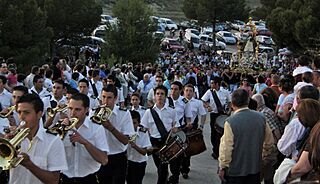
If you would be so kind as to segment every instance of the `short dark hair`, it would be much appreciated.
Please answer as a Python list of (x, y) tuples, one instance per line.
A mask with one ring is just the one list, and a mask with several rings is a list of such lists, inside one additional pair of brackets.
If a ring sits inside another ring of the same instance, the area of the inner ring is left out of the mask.
[(298, 64), (302, 66), (308, 66), (309, 64), (310, 62), (311, 64), (311, 58), (309, 56), (305, 55), (301, 55), (298, 59)]
[(17, 80), (18, 82), (22, 82), (26, 79), (26, 75), (22, 73), (19, 73), (17, 76)]
[(165, 92), (165, 96), (169, 95), (168, 94), (168, 90), (165, 86), (161, 85), (160, 85), (156, 87), (155, 87), (154, 91), (154, 95), (156, 95), (156, 91), (160, 89), (160, 90), (164, 90)]
[(39, 79), (43, 79), (44, 78), (39, 75), (35, 75), (33, 79), (33, 83), (37, 83)]
[(249, 102), (249, 94), (246, 90), (242, 89), (238, 89), (236, 90), (232, 93), (232, 95), (231, 100), (232, 104), (236, 106), (237, 107), (241, 107), (248, 106)]
[(87, 87), (89, 87), (89, 83), (88, 80), (87, 80), (84, 78), (82, 79), (78, 82), (78, 84), (82, 82), (85, 83), (86, 83)]
[(256, 78), (258, 79), (258, 83), (260, 83), (260, 84), (265, 82), (265, 80), (263, 76), (261, 75), (260, 75)]
[(194, 86), (195, 85), (193, 85), (189, 83), (190, 84), (186, 84), (184, 87), (184, 88), (188, 87), (193, 89), (193, 93), (195, 91)]
[(45, 71), (45, 77), (47, 78), (51, 78), (53, 74), (53, 71), (50, 69), (49, 69)]
[(137, 119), (140, 124), (140, 122), (141, 118), (139, 112), (138, 112), (134, 110), (130, 110), (130, 112), (132, 119)]
[(140, 95), (137, 93), (133, 93), (131, 96), (131, 98), (134, 97), (134, 96), (139, 98), (140, 100)]
[(72, 95), (79, 93), (79, 91), (77, 89), (73, 88), (70, 86), (68, 87), (67, 88), (67, 92), (65, 93), (69, 94), (73, 94)]
[(299, 90), (297, 95), (299, 96), (300, 100), (310, 98), (310, 99), (319, 100), (319, 95), (320, 95), (318, 90), (315, 86), (309, 85), (308, 86), (304, 86)]
[(63, 88), (66, 88), (66, 85), (63, 80), (59, 79), (57, 80), (56, 80), (52, 83), (57, 83), (61, 85), (62, 85)]
[(37, 74), (35, 73), (39, 71), (39, 67), (37, 66), (33, 66), (31, 70), (32, 75), (33, 74)]
[(280, 84), (279, 85), (282, 89), (284, 91), (289, 92), (293, 90), (294, 86), (294, 78), (290, 75), (286, 75), (285, 77), (280, 80)]
[(210, 80), (214, 82), (216, 84), (220, 85), (222, 80), (220, 77), (216, 76), (213, 77), (212, 76)]
[(80, 76), (78, 72), (73, 72), (71, 76), (72, 79), (74, 80), (78, 80), (79, 76)]
[(17, 86), (13, 87), (13, 91), (20, 91), (24, 93), (22, 94), (28, 94), (28, 88), (24, 86), (20, 85), (21, 86)]
[(78, 101), (82, 101), (84, 107), (87, 108), (90, 106), (90, 100), (88, 96), (84, 94), (78, 93), (74, 94), (71, 96), (71, 99)]
[(175, 81), (171, 83), (171, 85), (175, 85), (179, 87), (179, 90), (182, 90), (183, 88), (183, 87), (182, 83), (178, 81)]
[(98, 70), (93, 70), (92, 75), (92, 77), (100, 76), (100, 71)]
[(33, 107), (36, 113), (41, 112), (39, 111), (43, 112), (44, 106), (43, 102), (38, 95), (34, 94), (26, 94), (22, 96), (21, 97), (17, 102), (17, 106), (20, 103), (27, 103), (32, 104)]
[(115, 75), (108, 75), (107, 78), (108, 79), (114, 81), (112, 82), (116, 82), (116, 78)]
[(313, 63), (316, 69), (320, 69), (320, 56), (319, 55), (315, 57), (314, 56)]
[(0, 74), (0, 79), (4, 85), (5, 84), (7, 83), (7, 78), (5, 76), (1, 75)]
[(102, 89), (102, 91), (108, 92), (112, 92), (114, 95), (114, 97), (118, 96), (118, 91), (115, 85), (109, 84), (107, 86)]

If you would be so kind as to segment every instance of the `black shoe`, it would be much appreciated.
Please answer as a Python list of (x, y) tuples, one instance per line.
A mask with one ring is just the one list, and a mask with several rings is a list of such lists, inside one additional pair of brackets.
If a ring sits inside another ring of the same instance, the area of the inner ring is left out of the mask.
[(216, 160), (218, 159), (218, 157), (214, 152), (210, 155)]
[(182, 173), (182, 175), (184, 179), (188, 179), (189, 178), (188, 173)]

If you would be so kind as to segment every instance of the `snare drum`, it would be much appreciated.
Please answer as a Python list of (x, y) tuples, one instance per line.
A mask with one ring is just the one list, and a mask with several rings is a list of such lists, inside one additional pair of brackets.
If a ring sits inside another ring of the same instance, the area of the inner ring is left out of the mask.
[(226, 119), (230, 116), (226, 115), (221, 115), (216, 118), (215, 128), (218, 133), (222, 135), (221, 136), (223, 135), (224, 131), (224, 126)]
[(158, 151), (161, 163), (167, 163), (167, 164), (172, 160), (176, 158), (180, 155), (183, 154), (187, 147), (186, 138), (186, 136), (184, 132), (182, 131), (178, 131), (180, 132), (172, 133), (171, 134), (165, 145)]
[(202, 131), (198, 129), (189, 129), (191, 130), (186, 130), (186, 134), (187, 138), (188, 147), (186, 150), (186, 154), (189, 156), (191, 156), (199, 154), (205, 151), (206, 150), (206, 146), (203, 138)]

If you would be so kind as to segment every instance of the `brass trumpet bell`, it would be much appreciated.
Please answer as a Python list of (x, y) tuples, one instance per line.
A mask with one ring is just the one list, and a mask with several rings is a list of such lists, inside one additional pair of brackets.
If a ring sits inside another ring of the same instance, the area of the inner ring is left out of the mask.
[(17, 156), (19, 151), (20, 151), (20, 145), (23, 140), (27, 137), (30, 132), (30, 129), (28, 128), (20, 128), (22, 129), (17, 129), (14, 137), (10, 140), (4, 139), (5, 138), (0, 138), (0, 170), (8, 170), (17, 166), (23, 159), (24, 158), (20, 157)]
[(9, 115), (12, 115), (14, 110), (15, 110), (15, 106), (10, 106), (7, 110), (9, 111), (6, 113), (0, 113), (0, 118), (8, 118)]
[(99, 124), (101, 124), (109, 119), (112, 113), (112, 110), (109, 108), (105, 106), (99, 106), (101, 107), (97, 108), (95, 112), (91, 118), (90, 118), (92, 122)]
[(66, 134), (70, 129), (74, 128), (79, 121), (77, 118), (70, 118), (69, 121), (69, 125), (67, 125), (63, 124), (63, 120), (59, 120), (52, 128), (47, 129), (47, 132), (55, 135), (59, 135), (62, 140), (64, 139)]
[(62, 112), (66, 111), (68, 107), (66, 106), (68, 105), (64, 105), (58, 104), (60, 105), (56, 105), (58, 106), (54, 108), (47, 108), (47, 113), (49, 117), (54, 117), (58, 112)]

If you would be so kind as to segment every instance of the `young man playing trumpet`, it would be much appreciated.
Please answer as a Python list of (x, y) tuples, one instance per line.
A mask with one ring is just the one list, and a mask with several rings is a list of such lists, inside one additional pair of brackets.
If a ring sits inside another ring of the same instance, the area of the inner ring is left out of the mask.
[(16, 168), (10, 169), (10, 177), (9, 184), (22, 183), (29, 183), (36, 184), (47, 183), (54, 184), (58, 183), (60, 171), (67, 169), (67, 165), (65, 152), (63, 144), (59, 137), (49, 134), (47, 134), (40, 124), (40, 120), (42, 116), (43, 110), (43, 103), (41, 99), (36, 95), (32, 94), (26, 94), (19, 99), (17, 103), (17, 111), (19, 115), (19, 119), (25, 122), (24, 128), (29, 128), (30, 132), (27, 137), (21, 143), (21, 151), (19, 155), (24, 159)]
[(68, 106), (70, 118), (76, 118), (79, 120), (74, 129), (68, 132), (67, 135), (63, 141), (66, 152), (68, 164), (68, 169), (63, 171), (61, 175), (62, 180), (61, 184), (94, 184), (98, 183), (96, 176), (96, 173), (102, 165), (106, 165), (108, 161), (107, 152), (109, 152), (109, 148), (106, 139), (104, 128), (92, 122), (87, 115), (89, 110), (90, 102), (89, 97), (86, 95), (80, 93), (72, 95)]
[(125, 182), (127, 166), (127, 157), (126, 155), (127, 145), (129, 141), (129, 136), (131, 136), (135, 133), (132, 121), (132, 118), (129, 111), (120, 107), (115, 105), (118, 98), (118, 92), (117, 88), (113, 85), (108, 85), (103, 88), (101, 95), (102, 104), (108, 108), (112, 111), (108, 116), (107, 120), (102, 122), (102, 124), (105, 129), (105, 133), (107, 137), (107, 143), (110, 148), (110, 151), (108, 155), (109, 162), (106, 166), (102, 166), (99, 172), (99, 179), (100, 183), (115, 184), (124, 184)]

